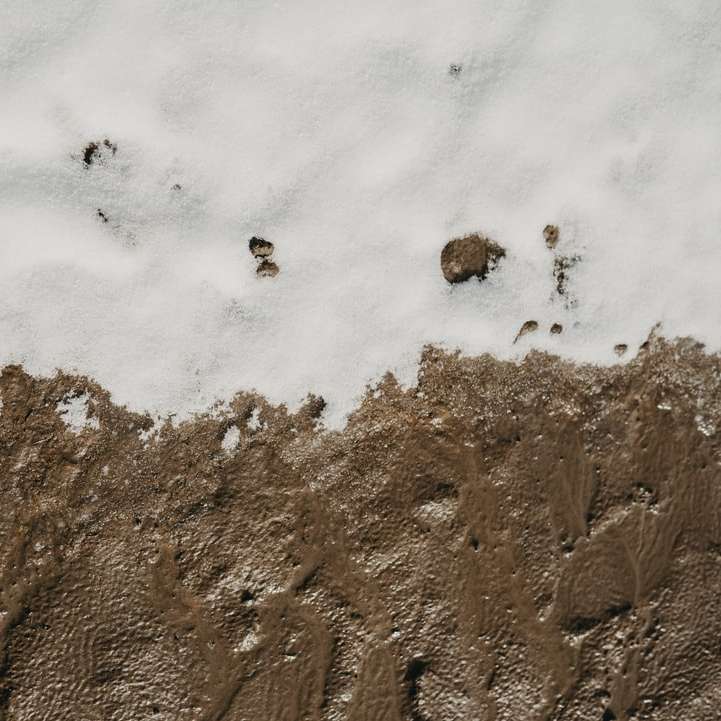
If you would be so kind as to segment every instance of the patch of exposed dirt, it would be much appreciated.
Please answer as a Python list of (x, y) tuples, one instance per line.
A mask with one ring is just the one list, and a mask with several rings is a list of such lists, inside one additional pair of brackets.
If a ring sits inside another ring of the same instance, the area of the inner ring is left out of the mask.
[(721, 704), (721, 453), (721, 360), (688, 341), (670, 344), (654, 336), (634, 360), (608, 368), (579, 366), (536, 352), (520, 364), (425, 350), (417, 387), (402, 389), (390, 375), (365, 398), (342, 433), (318, 430), (323, 400), (312, 396), (294, 415), (250, 393), (236, 396), (227, 415), (154, 428), (149, 418), (115, 407), (104, 390), (88, 379), (60, 374), (50, 379), (33, 378), (18, 367), (6, 367), (0, 378), (0, 718), (14, 721), (100, 719), (391, 721), (473, 719), (708, 721)]
[(565, 299), (567, 308), (576, 304), (576, 299), (569, 291), (570, 270), (582, 259), (578, 255), (568, 256), (558, 255), (554, 258), (553, 271), (553, 275), (557, 294)]

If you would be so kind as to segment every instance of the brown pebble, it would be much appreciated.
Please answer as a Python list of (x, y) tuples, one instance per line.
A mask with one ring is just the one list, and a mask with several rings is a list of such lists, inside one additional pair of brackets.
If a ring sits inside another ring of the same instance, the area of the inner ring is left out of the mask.
[(626, 352), (628, 347), (627, 344), (625, 344), (621, 343), (614, 346), (614, 351), (618, 356), (622, 356)]
[(273, 254), (274, 248), (274, 244), (260, 237), (253, 236), (249, 241), (249, 249), (255, 258), (265, 258)]
[(274, 262), (266, 258), (258, 265), (256, 272), (259, 277), (274, 277), (279, 273), (279, 269), (278, 265)]
[(519, 339), (519, 338), (528, 333), (535, 332), (538, 328), (538, 322), (534, 320), (530, 320), (525, 322), (521, 327), (513, 342), (516, 343)]
[(546, 225), (543, 231), (543, 235), (548, 248), (553, 249), (557, 245), (559, 238), (559, 230), (557, 226), (549, 224), (550, 225)]
[(563, 326), (559, 323), (555, 323), (551, 326), (550, 330), (550, 334), (558, 334), (562, 333), (563, 329)]
[(446, 280), (450, 283), (457, 283), (465, 281), (474, 276), (482, 280), (486, 277), (489, 271), (494, 269), (501, 258), (505, 256), (505, 250), (493, 241), (477, 234), (472, 234), (464, 237), (453, 239), (444, 246), (441, 255), (441, 269)]

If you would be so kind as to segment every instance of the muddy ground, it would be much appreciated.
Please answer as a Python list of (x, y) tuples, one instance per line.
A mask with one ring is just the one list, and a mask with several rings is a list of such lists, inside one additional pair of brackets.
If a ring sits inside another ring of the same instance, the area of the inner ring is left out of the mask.
[[(721, 360), (690, 341), (670, 343), (655, 337), (633, 362), (608, 368), (581, 367), (535, 352), (519, 365), (483, 357), (471, 359), (427, 349), (416, 388), (401, 390), (391, 376), (367, 395), (342, 433), (319, 430), (320, 399), (312, 399), (295, 415), (246, 393), (235, 398), (227, 415), (153, 429), (150, 419), (113, 406), (100, 386), (79, 377), (32, 378), (15, 366), (2, 371), (0, 437), (0, 718), (15, 721), (255, 720), (442, 721), (538, 719), (708, 721), (721, 705), (721, 459), (717, 429), (721, 427)], [(87, 396), (90, 418), (74, 431), (67, 424), (69, 403)]]

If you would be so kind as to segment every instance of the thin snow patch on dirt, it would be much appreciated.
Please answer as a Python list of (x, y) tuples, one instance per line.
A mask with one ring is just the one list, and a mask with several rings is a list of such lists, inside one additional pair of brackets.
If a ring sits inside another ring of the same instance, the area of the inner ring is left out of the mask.
[(252, 412), (247, 421), (247, 426), (249, 430), (254, 431), (262, 430), (265, 426), (264, 422), (260, 418), (260, 411), (258, 408), (254, 408)]
[(236, 425), (231, 425), (226, 431), (222, 439), (221, 444), (222, 449), (227, 453), (230, 453), (237, 448), (240, 438), (240, 431)]
[(68, 428), (74, 433), (78, 434), (88, 429), (97, 430), (100, 426), (98, 419), (94, 415), (90, 415), (90, 409), (89, 404), (90, 398), (87, 393), (75, 396), (67, 396), (57, 404), (56, 409), (58, 413)]

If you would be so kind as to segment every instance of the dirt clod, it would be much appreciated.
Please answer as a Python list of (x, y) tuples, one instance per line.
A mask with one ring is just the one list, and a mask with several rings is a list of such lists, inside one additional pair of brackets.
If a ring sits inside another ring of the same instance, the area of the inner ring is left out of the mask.
[(562, 324), (558, 323), (553, 323), (550, 329), (550, 333), (553, 334), (561, 334), (563, 330), (563, 328)]
[(84, 165), (87, 167), (97, 162), (102, 162), (107, 152), (113, 157), (117, 151), (117, 145), (113, 143), (107, 138), (101, 141), (93, 141), (88, 143), (83, 150), (82, 157)]
[(441, 254), (441, 267), (444, 277), (450, 283), (457, 283), (465, 281), (474, 276), (482, 280), (486, 278), (487, 274), (495, 268), (501, 258), (505, 257), (505, 250), (499, 245), (493, 241), (477, 234), (472, 234), (449, 241), (444, 247)]
[(513, 342), (515, 343), (523, 336), (529, 333), (535, 332), (539, 326), (538, 322), (534, 320), (529, 320), (524, 322), (517, 334)]
[(274, 244), (262, 238), (254, 236), (249, 241), (249, 249), (253, 256), (257, 258), (265, 258), (271, 256), (274, 250)]
[[(388, 375), (375, 392), (370, 388), (342, 431), (319, 431), (320, 397), (311, 397), (294, 413), (253, 393), (240, 393), (218, 414), (162, 424), (113, 404), (109, 394), (89, 379), (62, 374), (40, 379), (9, 365), (0, 378), (0, 719), (251, 721), (452, 721), (587, 721), (706, 721), (717, 718), (721, 672), (721, 439), (711, 428), (721, 428), (721, 359), (689, 341), (668, 342), (654, 334), (642, 355), (608, 366), (579, 365), (534, 351), (519, 363), (425, 348), (416, 385), (409, 387)], [(96, 422), (71, 426), (62, 400), (84, 396)], [(235, 441), (223, 447), (231, 427)]]
[(277, 264), (268, 258), (264, 258), (258, 265), (256, 270), (256, 274), (260, 277), (272, 277), (276, 276), (279, 272), (279, 268)]
[(559, 241), (559, 229), (557, 226), (549, 224), (544, 227), (543, 234), (546, 244), (549, 249), (554, 249)]

